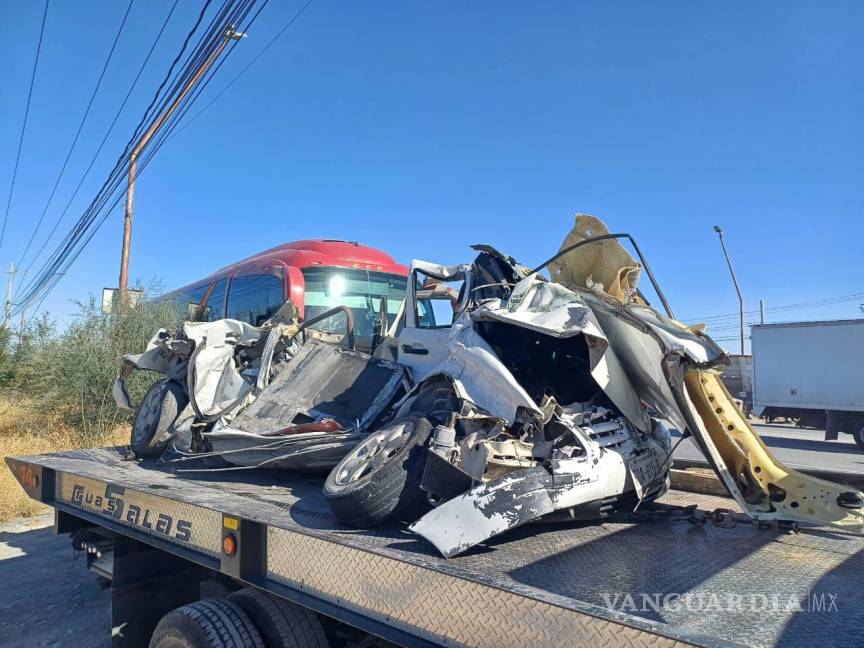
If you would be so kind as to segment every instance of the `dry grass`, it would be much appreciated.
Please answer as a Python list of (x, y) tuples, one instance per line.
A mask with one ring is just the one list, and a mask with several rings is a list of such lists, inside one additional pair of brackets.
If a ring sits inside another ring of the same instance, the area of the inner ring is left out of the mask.
[(118, 425), (109, 432), (90, 434), (85, 437), (77, 430), (62, 423), (59, 415), (43, 412), (31, 401), (8, 395), (0, 395), (0, 523), (16, 517), (29, 516), (45, 511), (47, 507), (34, 501), (27, 496), (9, 470), (4, 461), (7, 456), (16, 456), (60, 451), (79, 448), (127, 444), (129, 429), (127, 425)]

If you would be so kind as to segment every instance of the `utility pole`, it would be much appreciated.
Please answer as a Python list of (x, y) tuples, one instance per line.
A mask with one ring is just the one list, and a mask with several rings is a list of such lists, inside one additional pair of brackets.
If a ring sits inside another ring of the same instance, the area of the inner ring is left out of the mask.
[(202, 62), (195, 74), (191, 77), (180, 93), (171, 104), (143, 135), (130, 154), (127, 194), (125, 208), (124, 224), (119, 281), (119, 294), (118, 307), (122, 310), (126, 304), (128, 288), (128, 270), (131, 239), (134, 199), (134, 184), (137, 173), (137, 159), (156, 133), (175, 110), (182, 100), (197, 83), (220, 55), (230, 40), (238, 40), (246, 35), (234, 30), (233, 26), (229, 26), (223, 34), (222, 42), (210, 56)]
[(723, 231), (719, 226), (715, 225), (713, 230), (718, 233), (719, 238), (730, 272), (738, 297), (739, 303), (739, 317), (740, 339), (740, 352), (743, 357), (745, 353), (744, 318), (744, 305), (742, 293), (735, 274), (731, 259), (726, 247), (723, 235)]
[(4, 309), (4, 313), (3, 328), (8, 330), (10, 323), (12, 304), (12, 298), (13, 280), (15, 272), (14, 262), (10, 262), (7, 283), (6, 299)]
[(764, 300), (760, 298), (759, 302), (760, 308), (760, 324), (764, 324), (765, 322), (765, 315)]

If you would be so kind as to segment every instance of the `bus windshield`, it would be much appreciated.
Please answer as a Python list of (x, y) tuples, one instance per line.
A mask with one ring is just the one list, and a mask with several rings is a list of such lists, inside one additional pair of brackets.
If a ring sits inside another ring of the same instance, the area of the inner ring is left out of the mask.
[[(301, 270), (305, 280), (304, 317), (308, 319), (336, 306), (345, 305), (353, 311), (355, 336), (373, 336), (374, 324), (381, 316), (382, 301), (386, 303), (387, 325), (392, 324), (406, 294), (407, 278), (399, 275), (351, 268), (323, 267), (314, 267)], [(335, 315), (315, 324), (313, 328), (328, 332), (345, 333), (345, 317)]]

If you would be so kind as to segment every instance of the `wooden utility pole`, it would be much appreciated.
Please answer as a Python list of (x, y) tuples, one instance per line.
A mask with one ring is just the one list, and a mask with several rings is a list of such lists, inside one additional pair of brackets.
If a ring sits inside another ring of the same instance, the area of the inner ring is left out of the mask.
[(143, 135), (130, 154), (127, 194), (126, 200), (119, 281), (119, 294), (118, 305), (120, 309), (124, 309), (127, 300), (128, 284), (128, 271), (132, 229), (134, 198), (135, 178), (137, 174), (137, 162), (138, 158), (156, 133), (179, 105), (183, 99), (202, 77), (220, 55), (230, 40), (238, 40), (245, 35), (230, 27), (224, 32), (222, 41), (213, 53), (201, 63), (198, 69), (171, 104)]

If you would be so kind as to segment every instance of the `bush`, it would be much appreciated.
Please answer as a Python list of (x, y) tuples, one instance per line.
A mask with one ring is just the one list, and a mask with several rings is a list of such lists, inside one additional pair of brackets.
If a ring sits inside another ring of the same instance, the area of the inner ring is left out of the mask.
[[(124, 353), (142, 353), (153, 334), (161, 327), (174, 327), (179, 321), (176, 306), (171, 302), (142, 299), (136, 307), (117, 314), (103, 315), (93, 296), (86, 302), (77, 302), (79, 312), (65, 330), (59, 331), (55, 322), (46, 315), (27, 323), (21, 331), (0, 333), (0, 386), (19, 392), (40, 407), (56, 415), (67, 425), (77, 430), (85, 438), (101, 438), (119, 423), (130, 420), (132, 413), (116, 408), (110, 392)], [(128, 387), (133, 400), (138, 401), (156, 376), (136, 371)]]

